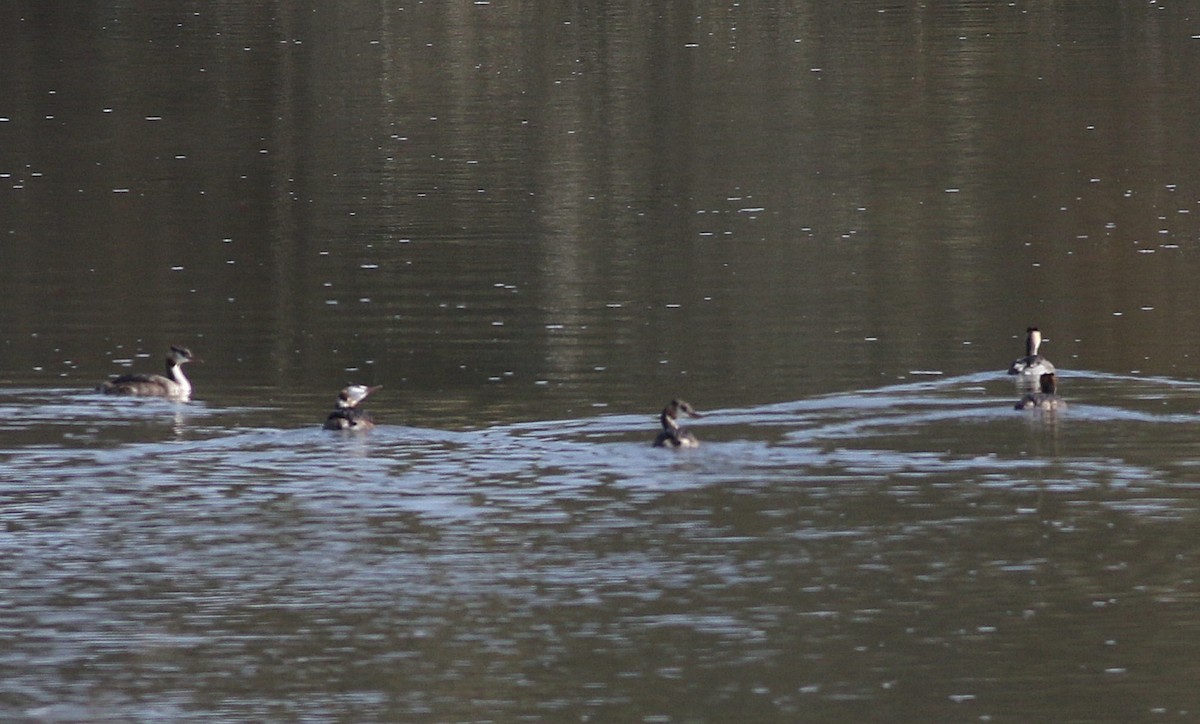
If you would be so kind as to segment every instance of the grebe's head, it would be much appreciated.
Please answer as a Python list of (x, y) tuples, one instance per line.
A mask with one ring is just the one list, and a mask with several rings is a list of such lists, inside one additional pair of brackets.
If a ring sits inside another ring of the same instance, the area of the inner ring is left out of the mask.
[(199, 361), (188, 348), (179, 346), (172, 345), (167, 356), (168, 361), (174, 364), (179, 365), (194, 361)]
[(663, 412), (663, 415), (672, 419), (677, 418), (681, 413), (689, 417), (698, 418), (704, 417), (700, 413), (696, 412), (692, 405), (685, 401), (677, 399), (673, 399), (666, 407)]
[(370, 386), (351, 384), (341, 390), (338, 396), (337, 405), (340, 408), (353, 408), (368, 396), (382, 387), (382, 385), (376, 386)]

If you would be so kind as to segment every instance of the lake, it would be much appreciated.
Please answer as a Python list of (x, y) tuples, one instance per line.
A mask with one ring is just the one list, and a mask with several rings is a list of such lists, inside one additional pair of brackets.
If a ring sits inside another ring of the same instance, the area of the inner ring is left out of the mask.
[[(93, 8), (36, 4), (0, 10), (0, 552), (0, 715), (13, 721), (960, 721), (1124, 721), (1195, 716), (1200, 498), (1200, 254), (1200, 171), (1192, 158), (1200, 114), (1200, 19), (1186, 3), (688, 3), (657, 9), (635, 3), (187, 4)], [(159, 372), (170, 344), (192, 348), (190, 402), (103, 396), (95, 385), (127, 372)], [(1031, 325), (1043, 330), (1066, 409), (1015, 411), (1026, 387), (1005, 373)], [(384, 386), (365, 402), (378, 426), (367, 433), (327, 433), (320, 426), (347, 382)], [(698, 449), (653, 449), (662, 407), (676, 397), (696, 405)]]

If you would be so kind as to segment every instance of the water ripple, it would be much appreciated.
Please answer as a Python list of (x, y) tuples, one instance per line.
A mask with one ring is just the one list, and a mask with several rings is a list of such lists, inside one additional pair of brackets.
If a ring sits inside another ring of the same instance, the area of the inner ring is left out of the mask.
[[(953, 588), (972, 626), (995, 626), (996, 599), (1029, 616), (1056, 604), (1027, 600), (1031, 578), (1102, 600), (1108, 573), (1089, 567), (1101, 550), (1123, 570), (1143, 566), (1126, 548), (1158, 528), (1186, 523), (1200, 515), (1194, 400), (1200, 384), (1077, 373), (1063, 381), (1072, 406), (1058, 414), (1013, 411), (1016, 389), (994, 374), (944, 378), (775, 404), (712, 411), (694, 429), (704, 442), (698, 450), (654, 450), (655, 415), (627, 413), (448, 430), (383, 424), (365, 436), (244, 424), (265, 417), (263, 409), (107, 399), (58, 390), (0, 390), (4, 437), (0, 486), (0, 551), (10, 563), (0, 574), (7, 599), (0, 607), (2, 694), (26, 703), (24, 717), (106, 716), (55, 697), (64, 669), (86, 665), (111, 688), (130, 692), (141, 675), (164, 682), (244, 676), (248, 689), (284, 672), (286, 660), (304, 657), (308, 674), (336, 680), (365, 664), (399, 672), (448, 702), (453, 682), (478, 667), (497, 666), (536, 681), (523, 662), (553, 667), (580, 654), (633, 662), (655, 647), (665, 677), (699, 657), (713, 666), (740, 666), (799, 647), (794, 621), (805, 621), (804, 647), (839, 651), (872, 629), (917, 620), (937, 646), (949, 635), (937, 625)], [(184, 704), (167, 698), (154, 711), (173, 718)], [(1155, 590), (1172, 597), (1178, 588), (1165, 580)]]

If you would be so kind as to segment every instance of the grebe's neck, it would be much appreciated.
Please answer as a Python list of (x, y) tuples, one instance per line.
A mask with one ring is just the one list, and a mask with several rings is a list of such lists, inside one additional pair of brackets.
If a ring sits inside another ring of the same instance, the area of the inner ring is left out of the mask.
[(1038, 353), (1042, 339), (1040, 330), (1033, 328), (1028, 331), (1027, 342), (1027, 356), (1036, 356)]
[(179, 388), (179, 394), (184, 395), (189, 395), (192, 388), (190, 383), (183, 371), (182, 365), (169, 358), (166, 364), (167, 377), (175, 383)]

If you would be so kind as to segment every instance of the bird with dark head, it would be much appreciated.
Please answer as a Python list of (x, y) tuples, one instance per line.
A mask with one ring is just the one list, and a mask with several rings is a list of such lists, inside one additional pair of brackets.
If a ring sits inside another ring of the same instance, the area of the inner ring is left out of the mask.
[(699, 418), (704, 417), (695, 411), (689, 403), (678, 399), (673, 399), (663, 410), (660, 416), (662, 430), (653, 443), (655, 447), (688, 448), (699, 447), (699, 442), (693, 434), (679, 425), (678, 418), (681, 414), (693, 418)]
[(1040, 392), (1027, 394), (1015, 405), (1015, 409), (1021, 410), (1026, 409), (1058, 410), (1066, 408), (1066, 402), (1056, 394), (1057, 384), (1057, 377), (1052, 371), (1041, 375), (1039, 379)]
[(182, 369), (182, 365), (198, 360), (189, 349), (172, 345), (166, 358), (166, 375), (146, 374), (133, 374), (121, 376), (101, 383), (97, 390), (110, 395), (141, 396), (163, 397), (178, 400), (189, 400), (192, 388)]
[(357, 406), (369, 395), (383, 387), (351, 384), (340, 391), (334, 409), (327, 418), (323, 427), (327, 430), (346, 430), (365, 431), (374, 428), (374, 422), (371, 414)]
[(1028, 327), (1026, 341), (1026, 355), (1013, 361), (1008, 371), (1008, 375), (1019, 375), (1031, 381), (1039, 378), (1042, 374), (1055, 372), (1054, 365), (1040, 353), (1040, 347), (1042, 343), (1042, 335), (1038, 327)]

